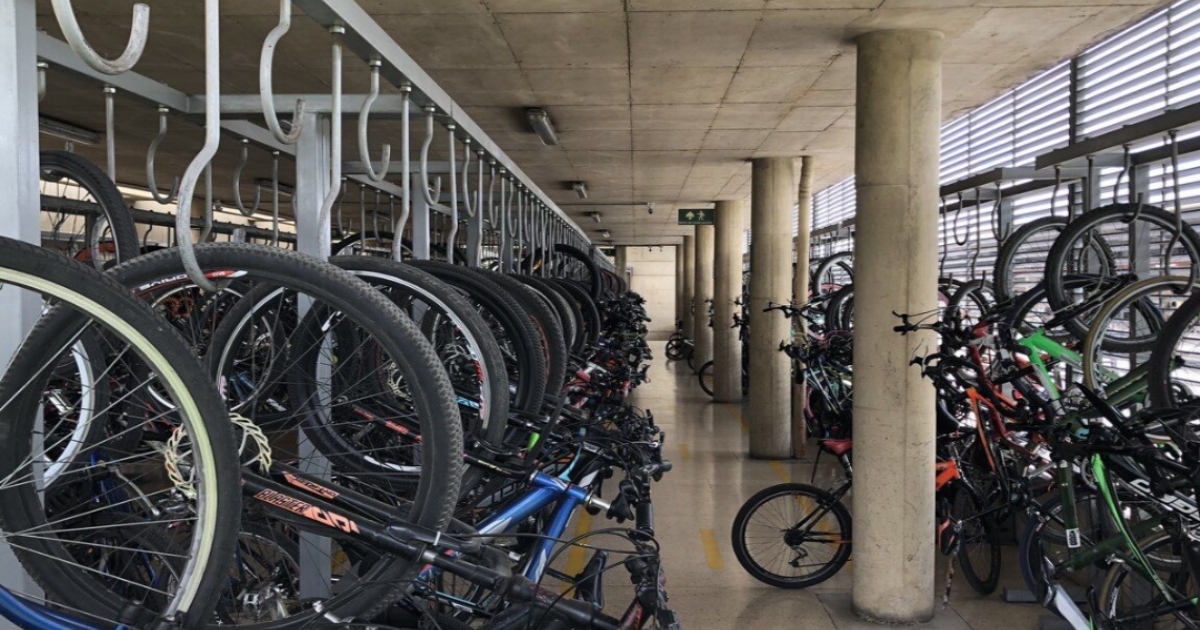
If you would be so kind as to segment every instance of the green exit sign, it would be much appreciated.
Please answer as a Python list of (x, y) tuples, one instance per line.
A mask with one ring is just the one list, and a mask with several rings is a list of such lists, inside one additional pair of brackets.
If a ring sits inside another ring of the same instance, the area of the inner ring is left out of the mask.
[(679, 209), (678, 225), (713, 225), (714, 209), (706, 208), (704, 209)]

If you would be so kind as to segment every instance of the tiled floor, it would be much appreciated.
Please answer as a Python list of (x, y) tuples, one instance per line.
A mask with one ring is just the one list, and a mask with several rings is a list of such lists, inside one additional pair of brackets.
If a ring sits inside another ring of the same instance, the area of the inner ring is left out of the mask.
[[(812, 461), (772, 462), (749, 460), (741, 405), (713, 404), (684, 364), (665, 362), (661, 345), (656, 343), (650, 382), (634, 392), (634, 403), (650, 410), (667, 434), (666, 455), (676, 467), (653, 488), (657, 536), (663, 547), (663, 561), (673, 608), (680, 614), (684, 630), (783, 628), (826, 629), (879, 628), (859, 620), (849, 611), (852, 560), (838, 576), (808, 590), (780, 590), (758, 582), (745, 573), (735, 559), (729, 540), (731, 522), (745, 499), (765, 486), (792, 480), (808, 481)], [(1006, 549), (1001, 589), (987, 598), (977, 596), (962, 579), (956, 579), (949, 607), (940, 610), (930, 628), (990, 630), (1037, 628), (1044, 611), (1036, 604), (1006, 604), (1000, 600), (1004, 587), (1024, 588), (1011, 549)], [(840, 470), (825, 466), (834, 461), (825, 457), (817, 484), (826, 485)], [(945, 582), (944, 562), (936, 579), (940, 589)]]

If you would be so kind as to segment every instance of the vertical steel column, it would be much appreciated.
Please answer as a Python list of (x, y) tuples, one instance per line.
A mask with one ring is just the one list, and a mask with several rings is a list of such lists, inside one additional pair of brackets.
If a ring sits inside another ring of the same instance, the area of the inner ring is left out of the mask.
[(512, 208), (512, 198), (513, 184), (510, 178), (506, 176), (507, 170), (501, 166), (499, 170), (500, 184), (500, 211), (499, 215), (500, 231), (500, 255), (502, 271), (510, 273), (513, 269), (513, 245), (511, 216)]
[[(0, 226), (0, 235), (35, 244), (41, 242), (40, 217), (38, 103), (38, 79), (36, 49), (36, 8), (34, 0), (0, 0), (0, 84), (6, 86), (0, 93), (0, 145), (6, 148), (0, 152), (0, 190), (4, 191), (6, 201)], [(40, 315), (41, 301), (32, 291), (0, 291), (0, 312), (5, 313), (6, 325), (0, 328), (0, 352), (5, 362), (17, 349), (26, 333)], [(6, 544), (0, 551), (0, 571), (5, 584), (35, 596), (42, 592), (26, 573)], [(16, 627), (4, 621), (3, 627)]]
[[(320, 115), (305, 113), (300, 121), (302, 131), (296, 145), (296, 187), (292, 198), (296, 225), (296, 247), (299, 252), (323, 260), (329, 259), (331, 222), (328, 215), (321, 221), (321, 210), (330, 186), (331, 160), (330, 122)], [(331, 593), (331, 538), (301, 532), (300, 537), (300, 588), (302, 597), (329, 597)], [(301, 432), (298, 448), (303, 470), (313, 475), (326, 476), (330, 473), (328, 462)], [(302, 303), (301, 308), (306, 309), (309, 304)]]
[[(414, 260), (430, 260), (430, 231), (431, 209), (426, 200), (426, 194), (413, 194), (412, 199), (412, 210), (410, 219), (412, 223), (412, 234), (411, 238)], [(411, 177), (411, 186), (413, 190), (421, 190), (417, 187), (428, 185), (420, 173), (414, 173)]]
[[(466, 202), (474, 207), (474, 213), (468, 217), (467, 232), (467, 265), (474, 268), (480, 268), (481, 249), (483, 242), (483, 193), (484, 161), (485, 151), (481, 149), (477, 151), (477, 193), (472, 201), (469, 197)], [(464, 189), (464, 194), (470, 196), (470, 191)]]

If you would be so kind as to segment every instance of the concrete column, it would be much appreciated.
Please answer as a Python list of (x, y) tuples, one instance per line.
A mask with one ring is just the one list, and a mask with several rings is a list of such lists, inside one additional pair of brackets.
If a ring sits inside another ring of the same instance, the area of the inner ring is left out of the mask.
[[(810, 236), (811, 226), (813, 162), (812, 156), (802, 156), (801, 161), (801, 170), (797, 192), (798, 220), (798, 230), (794, 242), (795, 262), (793, 276), (793, 301), (797, 304), (803, 304), (808, 301), (809, 283)], [(806, 419), (804, 414), (807, 395), (807, 387), (804, 383), (792, 385), (792, 449), (794, 457), (801, 458), (808, 456)]]
[(682, 278), (684, 287), (683, 298), (683, 333), (685, 338), (694, 340), (694, 325), (695, 315), (693, 306), (694, 290), (694, 278), (695, 245), (694, 236), (689, 235), (683, 237), (683, 273)]
[(764, 314), (763, 309), (770, 303), (787, 303), (792, 293), (792, 261), (791, 214), (795, 194), (794, 158), (755, 158), (752, 162), (752, 183), (750, 272), (749, 411), (750, 456), (756, 458), (790, 458), (792, 453), (791, 426), (791, 371), (789, 358), (778, 350), (780, 343), (790, 340), (790, 322), (777, 311)]
[(675, 246), (675, 258), (676, 266), (675, 279), (676, 299), (675, 318), (676, 322), (681, 322), (684, 320), (685, 302), (685, 284), (684, 280), (685, 266), (684, 248), (681, 243), (680, 245)]
[(742, 346), (738, 336), (738, 330), (732, 327), (734, 314), (741, 310), (735, 303), (742, 293), (742, 263), (743, 205), (741, 201), (717, 201), (715, 211), (714, 289), (713, 293), (714, 307), (713, 347), (714, 377), (714, 400), (718, 402), (739, 402), (742, 398)]
[(697, 370), (704, 364), (712, 359), (713, 329), (709, 325), (708, 310), (710, 306), (708, 301), (713, 299), (713, 285), (714, 227), (710, 225), (700, 225), (695, 228), (694, 300), (695, 304), (694, 322), (695, 344), (694, 349), (695, 355), (693, 364)]
[(937, 308), (938, 244), (938, 185), (942, 34), (934, 31), (883, 31), (864, 34), (857, 39), (856, 181), (857, 205), (855, 256), (854, 400), (855, 446), (855, 569), (853, 577), (853, 606), (862, 618), (890, 623), (917, 623), (933, 618), (935, 602), (934, 485), (930, 482), (935, 454), (935, 390), (908, 361), (937, 346), (936, 336), (929, 331), (903, 336), (891, 331), (897, 320), (891, 313), (925, 313)]
[(615, 249), (615, 258), (614, 263), (617, 275), (627, 280), (626, 270), (628, 265), (628, 246), (617, 246)]

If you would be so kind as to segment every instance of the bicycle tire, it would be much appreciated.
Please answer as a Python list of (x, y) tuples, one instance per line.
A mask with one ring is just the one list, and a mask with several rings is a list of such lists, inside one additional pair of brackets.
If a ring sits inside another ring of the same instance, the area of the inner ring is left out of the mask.
[[(969, 554), (964, 540), (960, 545), (957, 557), (965, 579), (976, 592), (982, 595), (988, 595), (995, 591), (999, 582), (1001, 563), (1001, 548), (998, 531), (994, 520), (987, 514), (989, 507), (979, 491), (964, 480), (959, 480), (955, 485), (954, 510), (960, 510), (960, 497), (965, 499), (961, 508), (970, 511), (981, 525), (981, 533), (988, 548), (987, 553), (989, 565), (985, 568), (977, 566)], [(960, 512), (955, 517), (965, 521), (971, 517)]]
[[(1060, 311), (1074, 303), (1065, 286), (1065, 277), (1074, 273), (1085, 273), (1086, 270), (1069, 268), (1074, 264), (1070, 256), (1077, 248), (1079, 240), (1088, 236), (1103, 223), (1120, 222), (1129, 230), (1133, 230), (1132, 220), (1136, 217), (1140, 225), (1149, 225), (1174, 231), (1176, 216), (1159, 208), (1133, 203), (1120, 203), (1094, 209), (1080, 216), (1066, 226), (1056, 239), (1050, 250), (1045, 269), (1045, 278), (1048, 302), (1055, 311)], [(1192, 268), (1200, 267), (1200, 237), (1190, 225), (1183, 223), (1178, 244), (1183, 246), (1191, 261)], [(1090, 321), (1082, 315), (1065, 322), (1065, 327), (1079, 339), (1087, 337)], [(1101, 236), (1099, 242), (1105, 242)]]
[[(848, 510), (827, 491), (808, 484), (786, 483), (769, 487), (755, 494), (743, 504), (733, 522), (731, 534), (733, 551), (739, 563), (755, 579), (775, 587), (789, 589), (806, 588), (828, 580), (838, 573), (850, 557), (852, 550), (852, 521)], [(771, 498), (793, 496), (814, 499), (813, 504), (817, 506), (828, 506), (839, 528), (838, 532), (828, 532), (839, 536), (834, 542), (836, 550), (820, 570), (801, 578), (792, 578), (773, 573), (752, 558), (747, 546), (747, 528), (756, 511)]]
[[(1165, 322), (1161, 313), (1143, 294), (1175, 287), (1185, 288), (1188, 284), (1188, 278), (1180, 276), (1159, 276), (1130, 284), (1108, 300), (1093, 314), (1091, 324), (1080, 351), (1082, 356), (1084, 385), (1093, 390), (1102, 391), (1103, 385), (1099, 377), (1097, 361), (1100, 350), (1105, 349), (1125, 353), (1134, 353), (1152, 350)], [(1118, 343), (1109, 338), (1110, 321), (1119, 311), (1129, 307), (1135, 308), (1153, 333), (1147, 337)]]
[[(840, 252), (822, 258), (813, 270), (810, 276), (810, 290), (814, 298), (826, 294), (823, 288), (828, 284), (840, 287), (853, 282), (853, 252)], [(843, 271), (847, 277), (847, 282), (833, 282), (832, 272), (835, 268)], [(825, 282), (828, 273), (830, 282)]]
[(545, 281), (545, 279), (533, 276), (510, 274), (509, 276), (531, 288), (544, 297), (556, 315), (563, 330), (564, 340), (570, 353), (575, 351), (581, 337), (575, 310), (572, 304), (568, 302), (568, 297), (561, 288)]
[[(196, 245), (195, 251), (200, 267), (222, 277), (232, 272), (273, 285), (285, 286), (338, 306), (351, 321), (372, 322), (379, 334), (375, 340), (419, 396), (413, 402), (421, 429), (422, 463), (424, 468), (409, 510), (409, 518), (418, 525), (440, 530), (451, 521), (462, 475), (462, 423), (447, 420), (459, 416), (452, 387), (433, 350), (414, 325), (387, 297), (347, 272), (320, 260), (282, 249), (259, 245), (225, 243)], [(417, 567), (407, 561), (394, 557), (378, 563), (378, 573), (370, 577), (369, 584), (358, 591), (338, 594), (321, 612), (311, 611), (285, 619), (249, 625), (258, 628), (286, 628), (309, 623), (316, 616), (324, 614), (370, 618), (380, 613), (405, 592), (405, 584)], [(179, 279), (182, 263), (176, 248), (142, 256), (111, 270), (109, 275), (139, 295), (162, 285), (165, 279)]]
[(483, 272), (439, 261), (413, 261), (408, 264), (427, 272), (446, 283), (464, 292), (474, 305), (496, 319), (491, 329), (498, 342), (509, 345), (508, 350), (513, 353), (511, 362), (508, 366), (510, 379), (516, 381), (516, 393), (511, 398), (512, 408), (530, 414), (537, 414), (542, 406), (548, 372), (547, 357), (541, 332), (536, 328), (535, 323), (515, 299), (492, 280), (494, 276)]
[[(1026, 245), (1044, 232), (1047, 237), (1052, 233), (1056, 239), (1068, 222), (1064, 217), (1047, 216), (1032, 221), (1021, 226), (1011, 233), (1000, 246), (993, 266), (992, 280), (996, 304), (1001, 304), (1014, 299), (1032, 287), (1017, 287), (1015, 275), (1018, 255)], [(1044, 258), (1035, 255), (1039, 270), (1037, 275), (1039, 282), (1044, 274)], [(1114, 259), (1110, 249), (1107, 253), (1109, 261)], [(1054, 239), (1047, 238), (1052, 245)]]
[[(39, 153), (41, 179), (48, 181), (55, 174), (65, 175), (76, 182), (91, 195), (103, 216), (107, 220), (116, 250), (115, 259), (119, 264), (139, 255), (140, 244), (132, 215), (119, 190), (110, 178), (96, 165), (74, 153), (58, 150), (44, 150)], [(103, 260), (90, 256), (91, 265), (102, 270), (104, 266)], [(87, 241), (92, 243), (93, 235), (88, 234)]]
[(714, 371), (714, 365), (713, 361), (708, 361), (698, 370), (698, 378), (701, 389), (710, 397), (715, 396), (713, 383), (714, 379), (713, 369)]
[[(1148, 392), (1151, 407), (1176, 407), (1183, 401), (1176, 400), (1176, 394), (1172, 386), (1172, 379), (1175, 366), (1176, 350), (1200, 317), (1200, 291), (1195, 291), (1167, 320), (1159, 334), (1158, 341), (1149, 359)], [(1194, 370), (1190, 362), (1187, 367)]]
[(596, 343), (600, 338), (603, 331), (603, 323), (601, 313), (598, 304), (580, 283), (563, 279), (557, 279), (552, 282), (574, 297), (573, 303), (577, 310), (584, 337), (583, 344), (584, 348)]
[[(1112, 617), (1120, 601), (1119, 592), (1131, 576), (1129, 563), (1113, 563), (1106, 572), (1097, 595), (1098, 607), (1106, 617)], [(1187, 593), (1191, 575), (1183, 559), (1177, 559), (1169, 569), (1161, 562), (1153, 563), (1153, 567), (1168, 587), (1178, 593)], [(1155, 557), (1154, 549), (1168, 546), (1167, 553), (1172, 554), (1178, 542), (1172, 540), (1171, 535), (1165, 532), (1157, 532), (1138, 542), (1138, 546), (1147, 557)], [(1135, 625), (1120, 623), (1120, 619), (1109, 619), (1114, 628), (1151, 628), (1157, 625), (1152, 609), (1149, 613), (1141, 613), (1133, 615), (1141, 622)], [(1193, 605), (1179, 610), (1161, 613), (1158, 617), (1168, 618), (1174, 621), (1178, 621), (1175, 615), (1191, 612), (1190, 619), (1193, 623), (1199, 622)], [(1156, 600), (1159, 595), (1155, 586), (1150, 586), (1156, 594), (1150, 603), (1142, 602), (1143, 606), (1163, 607), (1163, 603)], [(1150, 614), (1152, 618), (1146, 619), (1145, 614)]]
[[(70, 345), (73, 334), (83, 326), (85, 317), (97, 320), (134, 347), (171, 390), (176, 416), (187, 429), (193, 445), (193, 457), (208, 463), (200, 465), (205, 503), (200, 507), (191, 566), (200, 578), (187, 582), (177, 606), (181, 627), (198, 628), (205, 624), (225, 578), (225, 560), (234, 550), (238, 520), (229, 516), (240, 513), (239, 466), (232, 427), (216, 389), (180, 335), (145, 304), (130, 297), (128, 291), (92, 267), (68, 261), (48, 251), (0, 237), (0, 282), (36, 291), (60, 302), (39, 320), (11, 360), (0, 385), (0, 400), (7, 401), (6, 421), (0, 424), (0, 466), (6, 479), (18, 473), (18, 462), (24, 462), (41, 402), (40, 389), (26, 389), (33, 394), (17, 397), (25, 384), (12, 382), (41, 371), (46, 351)], [(46, 590), (103, 619), (120, 619), (133, 603), (100, 586), (84, 572), (67, 570), (52, 558), (68, 558), (67, 553), (49, 537), (43, 534), (21, 543), (36, 552), (26, 553), (13, 547), (26, 572)], [(38, 516), (41, 491), (23, 483), (21, 489), (0, 489), (0, 528), (7, 532), (20, 532), (31, 523), (45, 531), (44, 514)]]
[(561, 254), (580, 262), (583, 266), (586, 272), (588, 289), (589, 295), (595, 300), (599, 301), (603, 295), (603, 289), (600, 269), (588, 254), (573, 246), (559, 243), (554, 246), (553, 252)]

